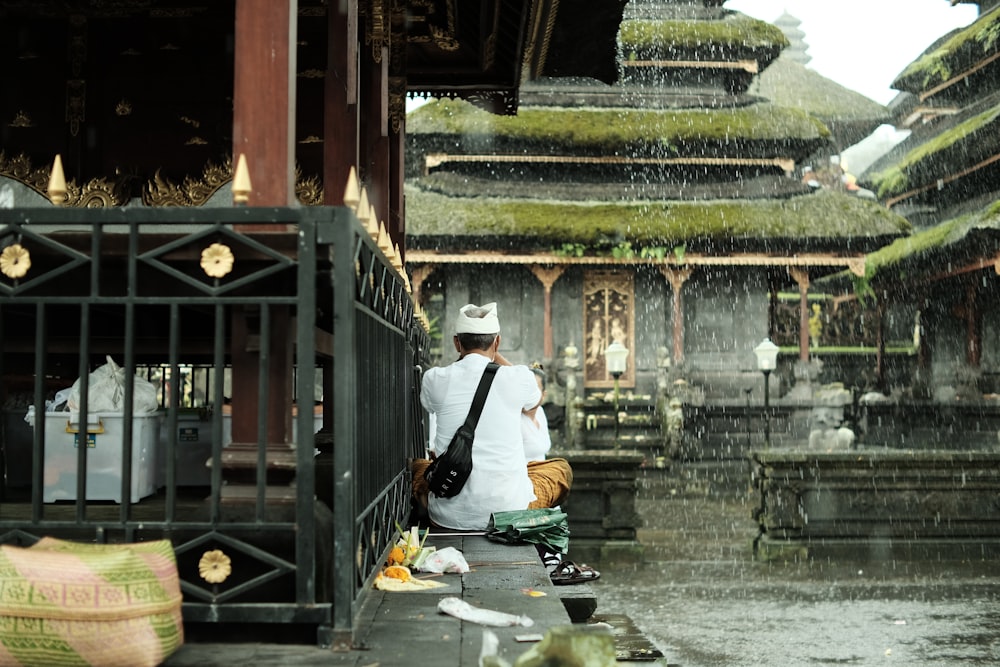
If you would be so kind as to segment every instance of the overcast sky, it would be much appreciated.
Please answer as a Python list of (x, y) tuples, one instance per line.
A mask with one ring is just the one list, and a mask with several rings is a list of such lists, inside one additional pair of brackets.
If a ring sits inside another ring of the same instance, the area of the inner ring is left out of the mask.
[(799, 29), (805, 33), (804, 40), (808, 46), (807, 54), (813, 58), (806, 66), (848, 88), (855, 90), (882, 104), (888, 104), (898, 93), (889, 87), (893, 79), (936, 40), (953, 29), (970, 25), (978, 16), (978, 8), (971, 4), (951, 5), (950, 0), (837, 0), (830, 2), (815, 0), (729, 0), (724, 7), (772, 23), (786, 11), (801, 21)]

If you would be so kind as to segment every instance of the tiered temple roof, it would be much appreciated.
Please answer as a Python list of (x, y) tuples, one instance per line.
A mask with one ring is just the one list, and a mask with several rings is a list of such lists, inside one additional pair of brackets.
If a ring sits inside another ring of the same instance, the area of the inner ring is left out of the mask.
[(955, 30), (936, 41), (898, 76), (893, 84), (907, 98), (897, 104), (897, 125), (913, 130), (911, 136), (863, 173), (861, 181), (871, 187), (889, 208), (906, 216), (920, 231), (869, 256), (866, 276), (871, 283), (889, 286), (902, 282), (935, 281), (996, 265), (998, 255), (1000, 182), (1000, 93), (995, 92), (1000, 78), (1000, 8), (993, 7), (965, 28)]
[[(777, 58), (789, 42), (777, 27), (722, 8), (715, 2), (649, 2), (629, 3), (619, 32), (621, 80), (612, 87), (584, 79), (556, 82), (541, 80), (523, 86), (519, 115), (505, 119), (484, 114), (466, 104), (434, 101), (409, 114), (407, 205), (411, 247), (452, 252), (471, 242), (476, 248), (503, 247), (538, 251), (559, 243), (577, 243), (595, 250), (624, 243), (647, 249), (684, 243), (710, 253), (816, 251), (853, 254), (874, 248), (906, 231), (905, 221), (874, 204), (839, 191), (818, 191), (799, 180), (797, 171), (810, 156), (836, 153), (847, 137), (861, 138), (888, 117), (884, 107), (843, 89), (796, 64)], [(835, 138), (831, 125), (844, 134)]]

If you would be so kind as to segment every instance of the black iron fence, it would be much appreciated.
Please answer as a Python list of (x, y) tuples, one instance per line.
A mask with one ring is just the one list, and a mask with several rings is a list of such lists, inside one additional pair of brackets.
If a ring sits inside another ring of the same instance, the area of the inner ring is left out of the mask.
[[(319, 642), (349, 648), (359, 608), (393, 537), (394, 526), (409, 514), (408, 458), (423, 451), (425, 435), (415, 370), (426, 357), (429, 342), (401, 277), (348, 208), (217, 209), (0, 209), (0, 396), (4, 405), (0, 452), (0, 542), (27, 545), (46, 535), (86, 541), (113, 542), (168, 538), (173, 542), (182, 581), (186, 623), (290, 622), (316, 625)], [(276, 443), (274, 396), (287, 396), (294, 426)], [(80, 379), (68, 412), (48, 402)], [(111, 359), (121, 370), (116, 381), (89, 376)], [(241, 433), (256, 433), (256, 442), (231, 443), (237, 421)], [(277, 359), (290, 347), (288, 372)], [(24, 422), (33, 410), (33, 427)]]

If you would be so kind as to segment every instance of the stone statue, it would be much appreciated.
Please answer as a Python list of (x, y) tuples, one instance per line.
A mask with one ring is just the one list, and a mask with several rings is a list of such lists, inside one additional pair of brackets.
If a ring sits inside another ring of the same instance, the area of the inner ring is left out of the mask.
[(669, 400), (664, 418), (664, 438), (666, 454), (669, 458), (677, 458), (681, 451), (683, 444), (684, 422), (684, 415), (681, 401), (676, 396)]

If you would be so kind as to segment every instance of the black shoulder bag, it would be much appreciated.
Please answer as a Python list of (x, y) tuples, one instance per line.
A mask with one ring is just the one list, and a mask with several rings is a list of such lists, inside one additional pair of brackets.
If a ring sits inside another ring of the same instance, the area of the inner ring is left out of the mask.
[(451, 498), (459, 494), (464, 487), (471, 473), (473, 465), (472, 456), (472, 448), (476, 427), (490, 387), (499, 365), (491, 361), (484, 371), (465, 422), (455, 433), (445, 453), (435, 458), (425, 470), (424, 475), (430, 490), (436, 496), (442, 498)]

